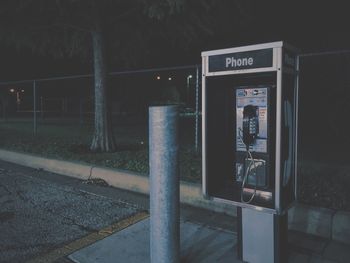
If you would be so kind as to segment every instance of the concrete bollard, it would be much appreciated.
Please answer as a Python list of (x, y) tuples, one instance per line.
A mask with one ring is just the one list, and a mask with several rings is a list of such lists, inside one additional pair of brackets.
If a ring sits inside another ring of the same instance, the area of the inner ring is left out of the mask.
[(180, 226), (179, 219), (179, 181), (178, 148), (178, 107), (173, 105), (167, 106), (155, 106), (149, 108), (149, 154), (150, 176), (150, 251), (151, 263), (180, 263), (180, 237), (179, 230)]

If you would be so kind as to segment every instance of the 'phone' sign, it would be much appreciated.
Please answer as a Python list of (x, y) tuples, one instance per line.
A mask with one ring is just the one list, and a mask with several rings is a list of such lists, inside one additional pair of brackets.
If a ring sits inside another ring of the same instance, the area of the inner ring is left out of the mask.
[(235, 70), (239, 70), (259, 68), (272, 67), (273, 63), (273, 49), (261, 49), (263, 50), (258, 50), (241, 52), (224, 54), (216, 55), (209, 56), (209, 72), (230, 71)]

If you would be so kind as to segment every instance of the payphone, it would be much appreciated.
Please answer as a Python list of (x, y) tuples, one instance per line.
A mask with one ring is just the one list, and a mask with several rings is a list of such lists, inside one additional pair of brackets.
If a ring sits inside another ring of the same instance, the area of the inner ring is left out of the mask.
[[(254, 87), (247, 86), (243, 87), (239, 87), (235, 89), (236, 101), (236, 161), (236, 181), (242, 183), (241, 196), (241, 202), (250, 204), (255, 197), (257, 189), (267, 189), (269, 180), (267, 176), (266, 166), (268, 158), (267, 145), (268, 136), (267, 131), (268, 97), (268, 91), (269, 87)], [(253, 193), (249, 193), (249, 189), (253, 189)], [(246, 198), (246, 194), (251, 197)]]
[[(286, 230), (287, 211), (296, 198), (297, 122), (298, 88), (297, 50), (282, 41), (263, 44), (202, 52), (202, 132), (203, 192), (204, 196), (215, 201), (230, 203), (238, 206), (240, 241), (240, 250), (243, 259), (249, 262), (281, 262), (282, 255), (277, 255), (273, 249), (282, 244), (281, 240)], [(261, 249), (267, 261), (256, 261), (256, 254), (260, 250), (252, 245), (259, 240), (266, 245)], [(256, 230), (251, 239), (248, 232), (254, 228), (247, 222), (264, 222), (264, 220), (270, 224)], [(264, 239), (270, 234), (270, 244)], [(254, 251), (253, 255), (247, 253), (247, 249)], [(259, 239), (259, 230), (263, 236)]]

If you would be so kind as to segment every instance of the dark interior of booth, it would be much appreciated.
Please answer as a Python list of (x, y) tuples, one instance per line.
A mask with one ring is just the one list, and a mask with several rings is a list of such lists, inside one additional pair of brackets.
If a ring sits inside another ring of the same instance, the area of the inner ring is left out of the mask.
[[(236, 182), (235, 169), (236, 158), (236, 88), (244, 86), (250, 87), (264, 85), (272, 87), (271, 98), (275, 96), (276, 92), (275, 88), (276, 84), (276, 72), (269, 72), (265, 73), (243, 74), (219, 76), (211, 76), (206, 78), (206, 99), (205, 103), (206, 111), (206, 174), (207, 196), (237, 202), (241, 202), (241, 182)], [(274, 138), (275, 126), (275, 109), (271, 108), (271, 119), (269, 122), (270, 137)], [(274, 165), (270, 165), (269, 174), (271, 175), (269, 189), (274, 197), (274, 179), (275, 169)], [(253, 200), (251, 204), (274, 209), (274, 198), (272, 198), (271, 202), (263, 203), (259, 200)], [(270, 163), (275, 164), (275, 150), (270, 150)], [(269, 140), (268, 149), (275, 149), (275, 144), (274, 140)]]

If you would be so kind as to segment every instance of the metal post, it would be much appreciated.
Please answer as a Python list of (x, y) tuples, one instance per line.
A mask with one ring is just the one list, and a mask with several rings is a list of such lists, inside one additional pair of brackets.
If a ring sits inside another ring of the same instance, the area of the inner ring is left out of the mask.
[(195, 112), (195, 152), (198, 153), (198, 149), (199, 141), (198, 143), (199, 137), (199, 100), (199, 68), (197, 65), (196, 70), (196, 95), (195, 101), (196, 99)]
[(155, 106), (149, 108), (149, 149), (150, 181), (150, 249), (151, 263), (178, 263), (180, 259), (179, 252), (180, 252), (179, 215), (179, 190), (178, 145), (178, 107), (173, 105), (166, 106)]
[(44, 109), (43, 102), (43, 98), (41, 95), (40, 100), (41, 114), (41, 119), (45, 118), (44, 117)]
[[(296, 107), (295, 118), (295, 122), (297, 126), (298, 124), (299, 114), (298, 110), (299, 98), (299, 90), (300, 70), (300, 60), (301, 56), (297, 55), (296, 60), (296, 81), (295, 86), (296, 84), (295, 93), (295, 103)], [(295, 175), (294, 177), (295, 179), (294, 186), (295, 184), (294, 191), (296, 201), (299, 201), (298, 191), (298, 125), (295, 129), (295, 155), (294, 159), (295, 157), (294, 163), (295, 161), (294, 171)]]
[(20, 111), (20, 94), (19, 96), (20, 93), (17, 89), (16, 94), (16, 98), (17, 112), (18, 114)]
[(62, 98), (62, 103), (61, 108), (62, 112), (61, 113), (61, 117), (64, 118), (64, 114), (65, 104), (65, 98)]
[(36, 111), (37, 113), (36, 104), (36, 82), (34, 79), (33, 84), (33, 121), (34, 123), (33, 130), (35, 136), (37, 132), (37, 120)]
[(6, 107), (5, 102), (6, 104), (6, 100), (5, 95), (2, 101), (3, 113), (3, 120), (6, 121)]
[(187, 76), (186, 83), (186, 97), (187, 97), (186, 99), (187, 107), (190, 107), (189, 92), (189, 76)]
[(187, 96), (186, 101), (187, 99), (187, 107), (190, 107), (190, 80), (192, 77), (192, 75), (188, 75), (186, 79), (186, 91), (187, 95), (185, 96)]
[(80, 98), (79, 103), (79, 122), (82, 126), (83, 122), (83, 98)]

